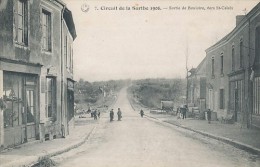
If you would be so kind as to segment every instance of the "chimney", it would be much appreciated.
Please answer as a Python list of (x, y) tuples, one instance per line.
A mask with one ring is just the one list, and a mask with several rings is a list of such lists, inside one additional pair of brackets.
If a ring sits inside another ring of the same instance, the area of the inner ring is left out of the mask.
[(246, 15), (237, 15), (236, 18), (236, 26), (238, 26), (242, 20), (245, 16)]

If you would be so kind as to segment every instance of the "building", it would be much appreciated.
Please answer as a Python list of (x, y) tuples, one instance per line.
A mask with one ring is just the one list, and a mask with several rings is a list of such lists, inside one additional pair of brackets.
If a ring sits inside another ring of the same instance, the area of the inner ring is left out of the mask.
[(234, 121), (240, 123), (241, 125), (249, 127), (251, 125), (259, 127), (260, 123), (260, 73), (260, 2), (246, 15), (236, 17), (236, 27), (227, 35), (215, 44), (206, 50), (207, 86), (207, 107), (218, 113), (218, 118), (224, 117), (228, 114), (232, 114)]
[(62, 85), (62, 98), (63, 98), (61, 102), (62, 106), (61, 110), (62, 112), (62, 125), (64, 126), (65, 134), (65, 135), (69, 134), (70, 129), (74, 127), (74, 90), (73, 69), (73, 42), (77, 36), (75, 27), (71, 11), (67, 8), (65, 7), (63, 12), (62, 27), (62, 33), (61, 31), (62, 37), (62, 49), (63, 47), (62, 56), (61, 71), (62, 82), (61, 87)]
[(190, 75), (188, 77), (188, 106), (191, 107), (200, 112), (204, 112), (206, 108), (206, 58), (204, 58), (197, 68), (193, 68), (190, 70), (189, 71)]
[[(62, 108), (68, 101), (63, 88), (68, 87), (64, 80), (64, 76), (73, 80), (73, 75), (67, 77), (67, 74), (63, 74), (63, 70), (64, 56), (63, 58), (64, 48), (61, 39), (63, 35), (61, 27), (68, 22), (74, 26), (73, 35), (75, 40), (76, 34), (72, 16), (65, 16), (65, 11), (69, 11), (64, 3), (58, 0), (53, 1), (45, 0), (36, 0), (32, 1), (26, 0), (14, 0), (12, 1), (4, 0), (0, 2), (0, 92), (0, 96), (6, 104), (6, 108), (2, 110), (0, 115), (1, 131), (1, 146), (5, 148), (17, 145), (33, 140), (48, 140), (65, 135), (64, 130), (68, 123), (66, 118), (69, 111)], [(73, 31), (69, 30), (70, 34)], [(69, 42), (70, 46), (72, 41)]]

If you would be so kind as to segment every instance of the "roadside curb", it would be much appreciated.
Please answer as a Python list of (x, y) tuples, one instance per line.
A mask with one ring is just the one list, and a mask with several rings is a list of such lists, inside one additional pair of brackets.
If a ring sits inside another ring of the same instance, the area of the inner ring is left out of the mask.
[(56, 156), (58, 155), (69, 151), (80, 146), (86, 142), (89, 138), (96, 128), (96, 126), (94, 126), (91, 131), (87, 134), (86, 135), (83, 139), (78, 141), (77, 144), (75, 141), (75, 144), (65, 147), (62, 148), (58, 150), (53, 151), (48, 153), (44, 153), (34, 156), (30, 156), (26, 158), (23, 159), (21, 163), (21, 161), (20, 159), (4, 165), (1, 167), (13, 167), (17, 166), (26, 167), (30, 167), (38, 163), (39, 160), (44, 158), (45, 157), (51, 157)]
[(155, 117), (150, 116), (146, 115), (148, 117), (154, 119), (163, 123), (166, 123), (172, 125), (188, 130), (202, 135), (213, 139), (221, 141), (225, 143), (233, 146), (240, 149), (251, 153), (260, 155), (260, 149), (256, 148), (252, 147), (254, 146), (249, 145), (233, 140), (229, 138), (224, 137), (215, 135), (207, 132), (193, 129), (189, 127), (184, 126), (179, 124), (176, 124), (172, 122), (163, 121)]
[(7, 148), (0, 151), (0, 155), (2, 153), (10, 152), (9, 151), (20, 148), (25, 147), (36, 144), (42, 143), (42, 141), (38, 140), (34, 140), (36, 141), (27, 142), (29, 143), (24, 143), (20, 145), (10, 148)]

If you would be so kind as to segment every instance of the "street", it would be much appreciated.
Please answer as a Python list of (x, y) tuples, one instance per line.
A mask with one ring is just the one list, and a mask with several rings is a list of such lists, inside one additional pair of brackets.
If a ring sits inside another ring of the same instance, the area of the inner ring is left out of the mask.
[[(62, 167), (80, 166), (85, 167), (85, 166), (96, 167), (103, 166), (112, 167), (127, 166), (132, 167), (153, 166), (157, 167), (161, 166), (196, 167), (207, 167), (211, 166), (215, 167), (232, 166), (236, 167), (241, 166), (259, 166), (260, 162), (258, 158), (248, 153), (235, 148), (231, 146), (209, 138), (190, 132), (186, 132), (176, 127), (171, 126), (167, 126), (158, 122), (149, 120), (145, 117), (141, 118), (138, 111), (133, 110), (127, 98), (126, 88), (122, 89), (114, 106), (115, 118), (113, 122), (109, 122), (109, 112), (102, 115), (93, 134), (87, 142), (78, 148), (52, 158)], [(117, 121), (117, 117), (116, 113), (118, 108), (121, 108), (122, 112), (122, 121)]]

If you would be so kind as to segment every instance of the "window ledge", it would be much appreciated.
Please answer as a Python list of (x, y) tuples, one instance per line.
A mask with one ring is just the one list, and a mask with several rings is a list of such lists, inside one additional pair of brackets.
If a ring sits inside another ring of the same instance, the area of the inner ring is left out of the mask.
[(47, 50), (42, 49), (42, 51), (41, 52), (48, 55), (52, 55), (52, 52)]
[(52, 117), (48, 117), (47, 116), (46, 121), (51, 123), (54, 122), (54, 118)]
[(23, 43), (18, 43), (20, 42), (15, 41), (15, 47), (16, 47), (26, 50), (30, 50), (28, 46)]

